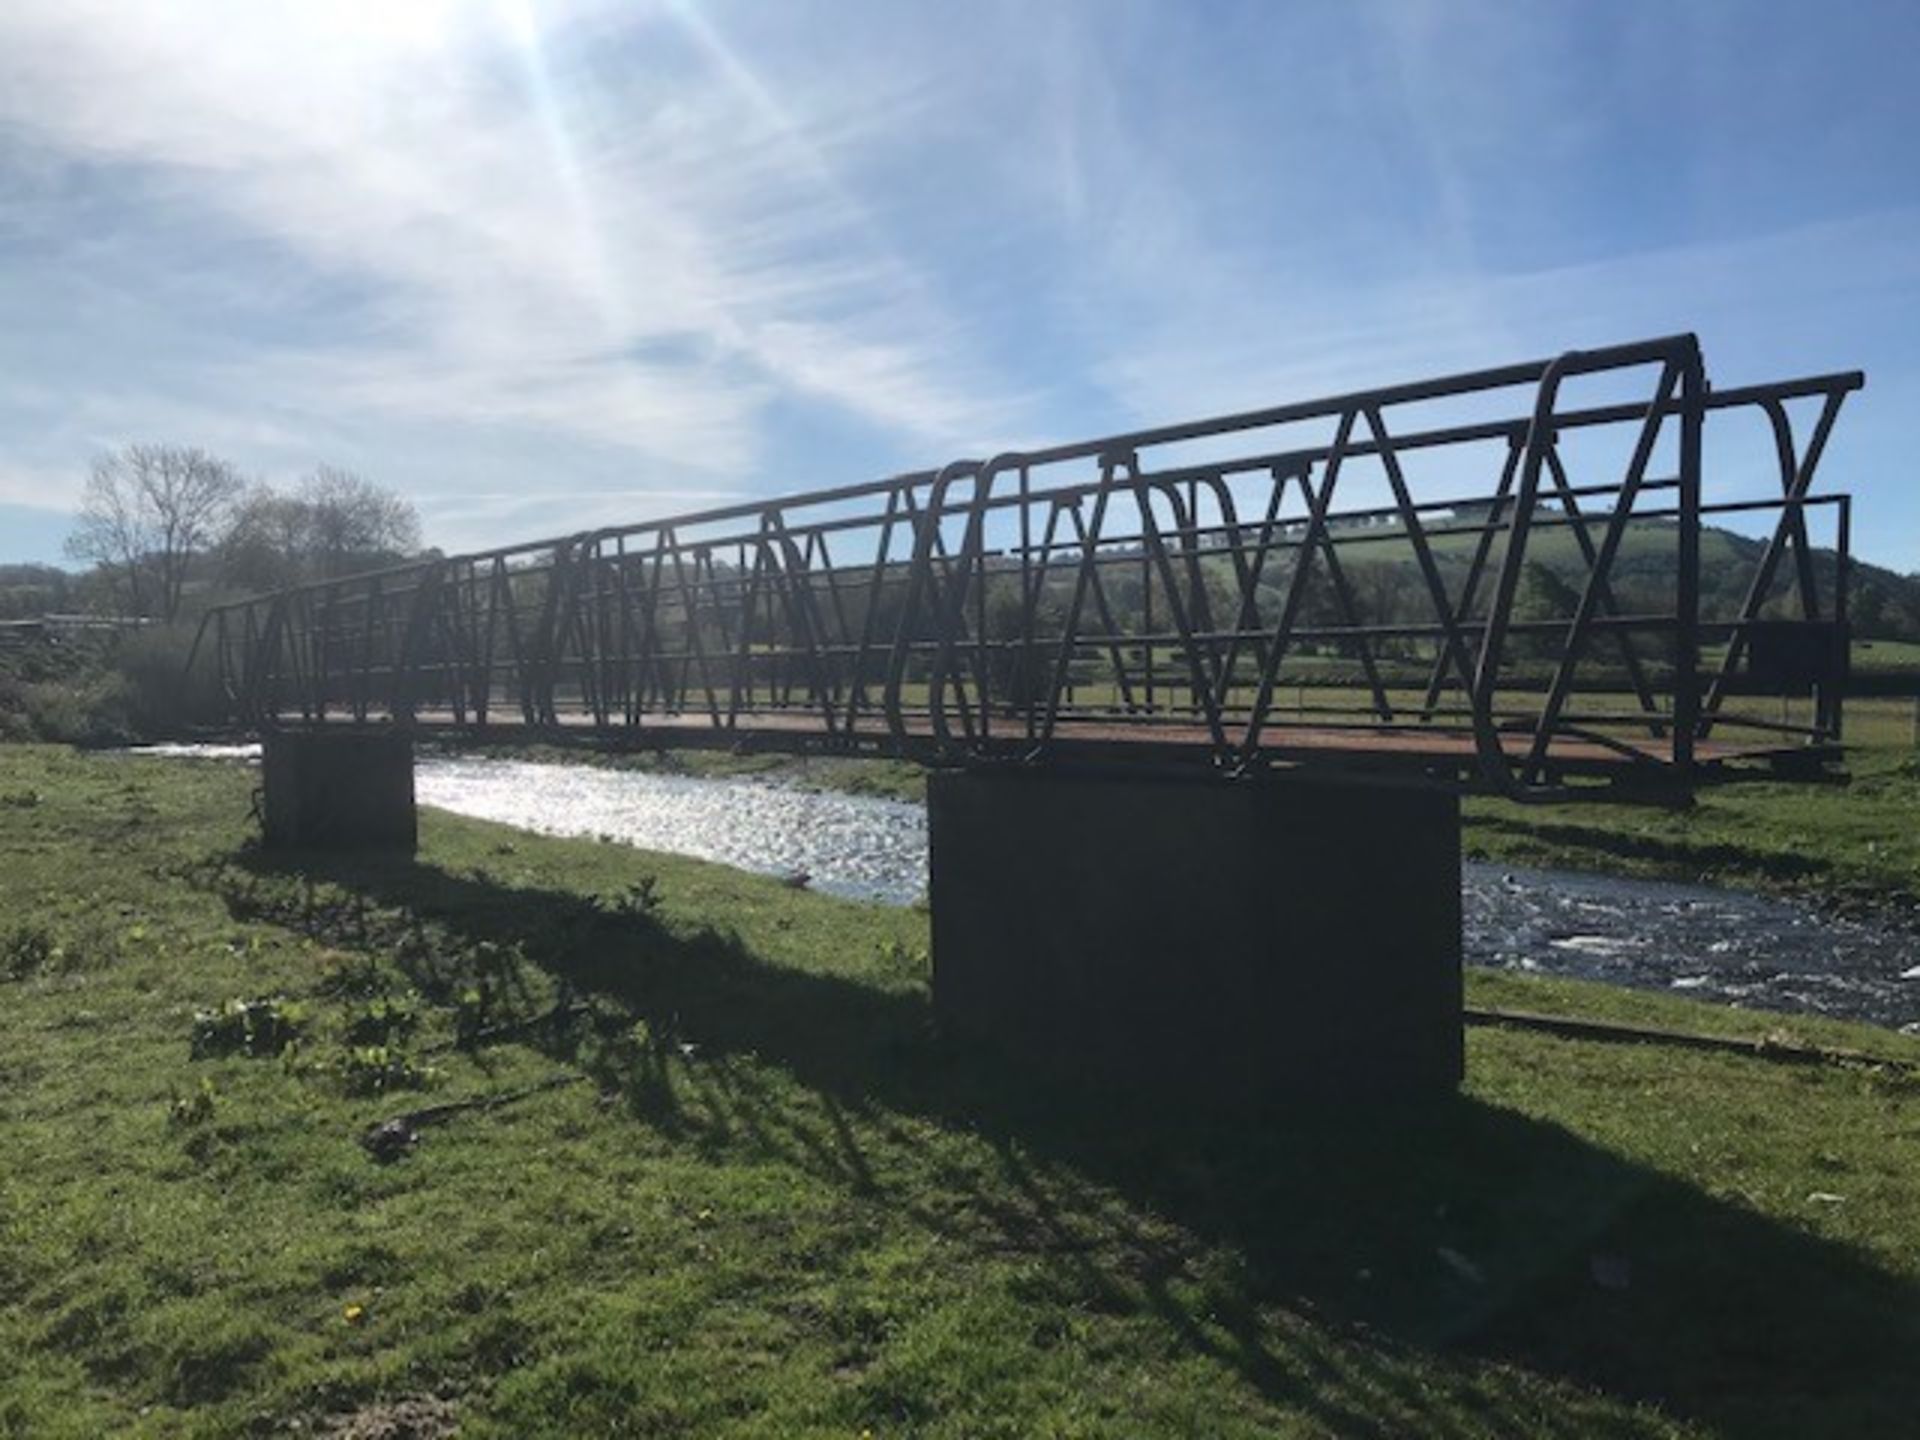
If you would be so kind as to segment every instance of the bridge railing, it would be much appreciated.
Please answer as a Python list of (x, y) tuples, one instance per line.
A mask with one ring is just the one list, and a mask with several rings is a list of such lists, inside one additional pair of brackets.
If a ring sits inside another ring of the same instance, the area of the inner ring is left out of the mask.
[(1229, 769), (1279, 762), (1406, 771), (1526, 796), (1560, 794), (1580, 775), (1680, 787), (1737, 754), (1823, 751), (1841, 736), (1849, 501), (1811, 486), (1854, 372), (1713, 393), (1690, 335), (979, 460), (862, 484), (442, 559), (296, 588), (209, 612), (200, 646), (244, 725), (395, 723), (481, 735), (570, 735), (618, 745), (714, 744), (885, 751), (939, 760), (1194, 760)]

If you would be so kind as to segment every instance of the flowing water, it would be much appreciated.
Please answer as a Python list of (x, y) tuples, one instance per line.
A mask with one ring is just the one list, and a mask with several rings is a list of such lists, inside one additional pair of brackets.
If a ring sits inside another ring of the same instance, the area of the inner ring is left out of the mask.
[[(1920, 1031), (1920, 936), (1898, 929), (1831, 917), (1789, 901), (1705, 887), (1468, 862), (1462, 869), (1465, 951), (1469, 963), (1681, 991), (1755, 1008), (1820, 1013)], [(926, 890), (927, 843), (924, 809), (918, 804), (808, 789), (757, 778), (697, 778), (600, 767), (425, 754), (417, 762), (416, 795), (426, 805), (552, 835), (591, 836), (795, 878), (827, 893), (890, 904), (909, 904)], [(257, 758), (257, 746), (155, 746), (143, 753), (225, 759)]]
[(1869, 1021), (1920, 1033), (1920, 934), (1826, 915), (1791, 901), (1702, 886), (1468, 862), (1463, 868), (1465, 952), (1468, 962), (1652, 988), (1666, 988), (1760, 1009), (1808, 1012)]
[(806, 876), (811, 887), (845, 897), (909, 905), (926, 887), (927, 841), (924, 809), (916, 804), (822, 791), (751, 778), (700, 778), (574, 765), (460, 757), (422, 757), (416, 764), (416, 797), (423, 804), (549, 834), (603, 836), (645, 849), (669, 851), (781, 876)]

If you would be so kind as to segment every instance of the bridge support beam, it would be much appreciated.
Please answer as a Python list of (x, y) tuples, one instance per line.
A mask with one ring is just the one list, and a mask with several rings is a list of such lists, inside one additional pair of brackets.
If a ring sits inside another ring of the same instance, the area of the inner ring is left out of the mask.
[(412, 743), (409, 736), (389, 731), (337, 730), (280, 730), (268, 732), (263, 741), (263, 840), (268, 848), (356, 848), (413, 851), (417, 842)]
[(1452, 794), (1275, 779), (1186, 781), (939, 772), (929, 783), (934, 1004), (944, 1032), (986, 1044), (1049, 1072), (1131, 1092), (1233, 1100), (1446, 1092), (1463, 1074), (1459, 805)]

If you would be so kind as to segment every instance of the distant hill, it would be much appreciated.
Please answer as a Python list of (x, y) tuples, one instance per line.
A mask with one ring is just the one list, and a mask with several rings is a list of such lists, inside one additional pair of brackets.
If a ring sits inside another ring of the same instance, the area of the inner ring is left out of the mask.
[(33, 618), (48, 613), (64, 612), (77, 608), (75, 602), (82, 589), (81, 578), (55, 566), (30, 564), (0, 565), (0, 620)]
[[(1852, 565), (1849, 600), (1853, 634), (1858, 639), (1920, 644), (1920, 574), (1906, 575), (1855, 560)], [(1628, 529), (1610, 575), (1612, 588), (1625, 609), (1663, 610), (1670, 607), (1675, 563), (1675, 529), (1669, 520), (1635, 521)], [(1712, 619), (1728, 619), (1738, 614), (1765, 551), (1765, 542), (1718, 527), (1705, 527), (1701, 544), (1702, 614)], [(1411, 606), (1426, 609), (1423, 585), (1411, 551), (1397, 525), (1379, 527), (1379, 538), (1368, 545), (1343, 544), (1340, 553), (1346, 568), (1361, 577), (1354, 587), (1365, 595), (1382, 596), (1406, 587)], [(1546, 588), (1578, 592), (1586, 576), (1586, 562), (1572, 526), (1556, 525), (1535, 529), (1528, 539), (1527, 563), (1557, 583)], [(1453, 594), (1466, 573), (1478, 540), (1475, 534), (1436, 535), (1430, 547)], [(1790, 598), (1795, 563), (1788, 553), (1777, 566), (1765, 613), (1799, 614)], [(1831, 605), (1837, 559), (1833, 550), (1816, 546), (1813, 551), (1816, 579), (1823, 607)], [(1593, 521), (1588, 528), (1596, 547), (1603, 533), (1601, 522)]]

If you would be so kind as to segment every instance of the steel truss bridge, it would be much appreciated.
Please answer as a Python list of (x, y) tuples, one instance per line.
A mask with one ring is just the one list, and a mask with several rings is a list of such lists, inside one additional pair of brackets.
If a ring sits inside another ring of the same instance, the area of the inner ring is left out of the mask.
[(944, 764), (1202, 767), (1229, 774), (1284, 767), (1546, 798), (1620, 792), (1671, 795), (1717, 777), (1822, 763), (1838, 754), (1846, 663), (1849, 496), (1814, 492), (1814, 476), (1856, 372), (1712, 390), (1695, 337), (1681, 335), (979, 460), (873, 481), (416, 563), (293, 588), (209, 611), (189, 663), (215, 677), (234, 728), (379, 727), (504, 742), (564, 739), (612, 748), (703, 746), (891, 755)]

